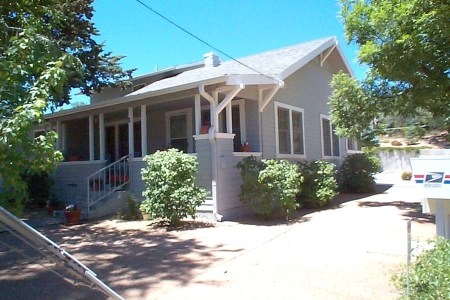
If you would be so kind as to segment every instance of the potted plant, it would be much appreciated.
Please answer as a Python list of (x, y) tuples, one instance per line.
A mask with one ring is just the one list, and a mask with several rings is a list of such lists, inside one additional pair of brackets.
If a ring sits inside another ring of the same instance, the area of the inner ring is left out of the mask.
[(64, 213), (66, 220), (66, 225), (76, 225), (81, 223), (81, 211), (77, 206), (76, 204), (71, 204), (65, 207)]
[(143, 221), (144, 220), (149, 220), (151, 215), (151, 203), (150, 205), (149, 201), (143, 200), (145, 201), (142, 201), (139, 207), (140, 212), (141, 211)]

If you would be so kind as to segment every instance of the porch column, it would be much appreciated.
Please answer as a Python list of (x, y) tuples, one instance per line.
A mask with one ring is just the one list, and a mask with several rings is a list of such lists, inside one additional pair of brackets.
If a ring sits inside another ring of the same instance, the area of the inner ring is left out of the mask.
[(104, 115), (105, 114), (101, 113), (99, 115), (99, 146), (100, 150), (99, 157), (100, 161), (104, 161), (105, 159), (105, 132)]
[(130, 158), (133, 158), (134, 156), (134, 121), (133, 108), (131, 107), (129, 108), (128, 109), (128, 119), (129, 123), (128, 124), (128, 128), (129, 150)]
[(147, 147), (147, 113), (146, 115), (147, 106), (145, 105), (141, 105), (141, 147), (142, 157), (146, 156), (148, 152)]
[(195, 135), (199, 135), (200, 134), (201, 120), (201, 103), (200, 94), (196, 94), (195, 97), (194, 107), (195, 109)]
[(94, 115), (89, 115), (89, 159), (90, 161), (94, 161), (95, 152), (94, 149), (94, 142), (95, 144), (94, 137)]
[(226, 107), (226, 119), (227, 129), (227, 133), (232, 133), (232, 108), (231, 101)]
[(57, 121), (56, 126), (56, 131), (58, 136), (57, 138), (56, 149), (60, 151), (64, 150), (63, 149), (62, 145), (63, 145), (62, 141), (63, 141), (62, 125), (61, 121)]
[(214, 104), (212, 104), (211, 103), (210, 108), (211, 126), (214, 126), (215, 132), (220, 132), (219, 127), (219, 118), (217, 114), (216, 115), (216, 111), (218, 104), (218, 95), (219, 95), (218, 91), (215, 90), (213, 93)]

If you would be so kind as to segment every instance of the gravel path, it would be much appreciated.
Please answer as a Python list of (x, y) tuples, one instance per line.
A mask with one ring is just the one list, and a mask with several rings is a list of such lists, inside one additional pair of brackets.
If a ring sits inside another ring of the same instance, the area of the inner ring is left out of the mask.
[[(398, 184), (393, 187), (382, 187), (381, 193), (373, 195), (340, 195), (333, 208), (320, 211), (302, 211), (293, 222), (263, 222), (253, 219), (245, 219), (234, 222), (188, 224), (182, 230), (168, 231), (147, 221), (135, 222), (120, 222), (111, 220), (69, 227), (62, 226), (46, 227), (41, 230), (90, 267), (106, 282), (126, 299), (380, 299), (396, 299), (399, 295), (391, 282), (391, 276), (403, 268), (406, 261), (406, 223), (409, 218), (415, 218), (412, 225), (414, 243), (421, 243), (434, 236), (435, 229), (433, 217), (421, 215), (417, 191), (409, 184)], [(0, 250), (0, 290), (4, 299), (106, 299), (98, 293), (64, 284), (56, 277), (34, 264), (24, 263), (19, 267)], [(0, 240), (7, 239), (8, 233), (2, 233)]]

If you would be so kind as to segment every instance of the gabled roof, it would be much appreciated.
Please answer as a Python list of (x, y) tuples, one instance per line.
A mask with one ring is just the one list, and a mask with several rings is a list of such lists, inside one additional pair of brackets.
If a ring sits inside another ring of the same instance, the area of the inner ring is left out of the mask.
[[(268, 79), (275, 83), (283, 80), (312, 60), (330, 47), (337, 46), (337, 42), (334, 36), (320, 39), (266, 52), (237, 59), (237, 61), (232, 60), (224, 62), (215, 67), (204, 67), (184, 72), (174, 77), (161, 80), (153, 83), (126, 96), (136, 96), (172, 88), (179, 86), (189, 86), (190, 84), (206, 82), (216, 79), (225, 79), (234, 78), (235, 84), (239, 81), (235, 77), (254, 77), (260, 77), (261, 84), (268, 83)], [(338, 47), (339, 53), (348, 72), (351, 73), (350, 67)]]
[(353, 75), (352, 71), (337, 42), (336, 37), (327, 37), (283, 48), (241, 58), (224, 62), (214, 67), (208, 66), (202, 67), (203, 63), (194, 64), (171, 68), (142, 76), (156, 77), (169, 72), (181, 72), (176, 76), (158, 80), (125, 96), (89, 105), (54, 113), (45, 117), (51, 118), (112, 106), (150, 97), (158, 96), (189, 89), (197, 88), (201, 85), (224, 83), (228, 85), (237, 85), (242, 84), (252, 85), (273, 84), (282, 85), (284, 80), (316, 57), (321, 55), (321, 60), (325, 60), (332, 51), (336, 51), (341, 60), (340, 68), (345, 68), (348, 73)]

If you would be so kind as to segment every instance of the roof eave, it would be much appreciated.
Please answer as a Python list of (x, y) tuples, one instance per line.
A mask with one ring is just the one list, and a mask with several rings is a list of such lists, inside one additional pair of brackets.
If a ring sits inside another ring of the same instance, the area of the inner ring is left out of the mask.
[[(290, 66), (282, 72), (279, 75), (280, 80), (284, 80), (285, 79), (297, 71), (311, 61), (321, 53), (327, 49), (333, 46), (338, 45), (337, 41), (335, 37), (330, 37), (328, 40), (323, 43), (318, 47), (312, 51), (310, 52), (298, 61)], [(344, 60), (344, 58), (342, 52), (340, 51), (339, 53)]]
[(128, 95), (105, 101), (94, 104), (87, 105), (71, 109), (61, 111), (45, 115), (44, 118), (48, 120), (75, 114), (109, 107), (117, 105), (129, 103), (146, 98), (149, 98), (182, 91), (198, 87), (201, 84), (209, 85), (212, 84), (222, 83), (227, 81), (228, 76), (222, 76), (214, 78), (190, 83), (167, 88), (153, 91), (149, 91), (144, 93), (128, 96)]

